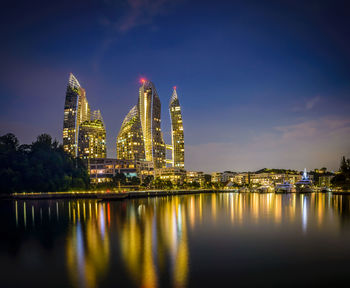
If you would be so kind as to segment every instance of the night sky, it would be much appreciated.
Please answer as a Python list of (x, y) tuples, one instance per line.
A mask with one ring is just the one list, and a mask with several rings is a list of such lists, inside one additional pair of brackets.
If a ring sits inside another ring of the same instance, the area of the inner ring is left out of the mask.
[(173, 86), (176, 85), (184, 119), (186, 169), (204, 171), (234, 171), (255, 170), (265, 167), (304, 169), (327, 167), (331, 170), (338, 169), (341, 155), (350, 156), (350, 6), (349, 1), (173, 1), (169, 0), (87, 1), (4, 1), (0, 10), (0, 74), (1, 116), (0, 134), (13, 132), (22, 143), (31, 143), (39, 133), (48, 133), (62, 142), (63, 114), (65, 95), (69, 72), (73, 73), (86, 90), (91, 109), (100, 109), (107, 128), (108, 157), (116, 157), (115, 141), (123, 119), (133, 105), (137, 104), (139, 79), (144, 77), (154, 82), (162, 102), (162, 125), (165, 141), (170, 144), (170, 120), (168, 108)]

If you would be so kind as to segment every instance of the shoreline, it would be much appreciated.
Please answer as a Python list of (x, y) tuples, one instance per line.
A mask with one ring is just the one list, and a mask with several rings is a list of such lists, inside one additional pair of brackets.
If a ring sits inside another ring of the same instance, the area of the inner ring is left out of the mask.
[[(195, 190), (151, 190), (137, 191), (115, 192), (99, 192), (93, 191), (71, 192), (46, 192), (42, 193), (38, 192), (28, 193), (17, 193), (9, 195), (0, 195), (0, 200), (40, 200), (63, 199), (95, 199), (104, 201), (105, 200), (120, 200), (137, 198), (158, 197), (178, 195), (197, 194), (225, 193), (242, 193), (234, 189), (222, 189), (218, 190), (206, 189), (197, 189)], [(315, 191), (308, 193), (276, 193), (272, 192), (268, 193), (257, 193), (260, 194), (268, 194), (272, 193), (277, 194), (310, 194), (315, 193), (328, 194), (324, 192), (320, 192)], [(334, 192), (328, 192), (334, 195), (350, 195), (350, 191), (336, 191)], [(255, 192), (245, 192), (241, 194), (245, 194), (253, 193)]]
[(120, 200), (136, 198), (157, 197), (179, 195), (195, 194), (210, 193), (227, 193), (238, 192), (235, 190), (221, 190), (203, 189), (198, 190), (152, 190), (138, 191), (116, 192), (61, 192), (29, 193), (21, 193), (9, 195), (0, 196), (0, 200), (40, 200), (63, 199), (86, 199), (109, 200)]

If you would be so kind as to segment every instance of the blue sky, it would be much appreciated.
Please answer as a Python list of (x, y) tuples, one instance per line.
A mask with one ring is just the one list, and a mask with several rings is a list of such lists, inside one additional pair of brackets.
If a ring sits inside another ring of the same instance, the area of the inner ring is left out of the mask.
[(176, 85), (183, 113), (186, 151), (185, 167), (189, 170), (216, 171), (229, 170), (239, 171), (254, 170), (265, 167), (311, 169), (323, 167), (337, 169), (342, 155), (350, 156), (350, 39), (348, 29), (350, 25), (350, 7), (347, 1), (231, 1), (142, 0), (110, 1), (34, 1), (5, 1), (0, 14), (0, 32), (3, 40), (0, 49), (1, 134), (13, 131), (23, 143), (31, 143), (39, 133), (48, 133), (61, 141), (64, 99), (69, 72), (73, 72), (87, 92), (88, 100), (92, 109), (100, 109), (107, 128), (108, 157), (116, 157), (115, 140), (124, 117), (137, 102), (139, 79), (144, 77), (154, 82), (162, 102), (162, 127), (165, 140), (170, 143), (168, 106), (173, 86)]

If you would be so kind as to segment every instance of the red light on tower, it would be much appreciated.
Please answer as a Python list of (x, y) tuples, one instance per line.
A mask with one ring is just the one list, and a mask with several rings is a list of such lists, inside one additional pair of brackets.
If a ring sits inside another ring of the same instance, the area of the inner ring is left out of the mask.
[(142, 78), (140, 79), (140, 83), (144, 84), (146, 81), (146, 79)]
[(176, 90), (177, 86), (173, 86), (173, 89)]

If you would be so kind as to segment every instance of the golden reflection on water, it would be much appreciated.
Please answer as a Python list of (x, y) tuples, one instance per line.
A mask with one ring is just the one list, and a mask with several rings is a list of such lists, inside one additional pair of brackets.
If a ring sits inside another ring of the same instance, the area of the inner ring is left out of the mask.
[[(108, 271), (108, 267), (110, 255), (110, 247), (109, 234), (107, 231), (105, 224), (105, 205), (99, 205), (95, 201), (93, 204), (89, 201), (77, 201), (72, 203), (71, 207), (73, 215), (73, 224), (70, 228), (67, 236), (66, 251), (67, 268), (72, 284), (77, 287), (94, 287), (98, 286), (98, 280), (102, 278)], [(85, 204), (95, 206), (96, 208), (93, 213), (89, 210), (87, 214)], [(88, 217), (86, 221), (82, 222), (80, 220), (80, 215), (81, 211), (85, 220)], [(82, 211), (80, 208), (82, 202)], [(98, 205), (100, 210), (97, 209)]]
[(169, 275), (172, 287), (186, 287), (189, 278), (190, 264), (189, 235), (198, 228), (222, 225), (226, 225), (224, 229), (254, 225), (270, 225), (277, 228), (291, 224), (305, 234), (311, 229), (330, 229), (338, 232), (341, 227), (342, 213), (349, 214), (350, 197), (317, 193), (306, 195), (291, 194), (223, 193), (213, 193), (171, 197), (140, 199), (112, 202), (99, 202), (95, 200), (51, 201), (38, 207), (29, 201), (14, 201), (14, 213), (16, 226), (23, 226), (28, 229), (46, 221), (58, 223), (66, 220), (69, 226), (66, 236), (66, 265), (71, 284), (75, 287), (97, 287), (109, 273), (113, 273), (113, 256), (122, 262), (123, 270), (136, 287), (153, 287), (162, 286), (164, 275)]

